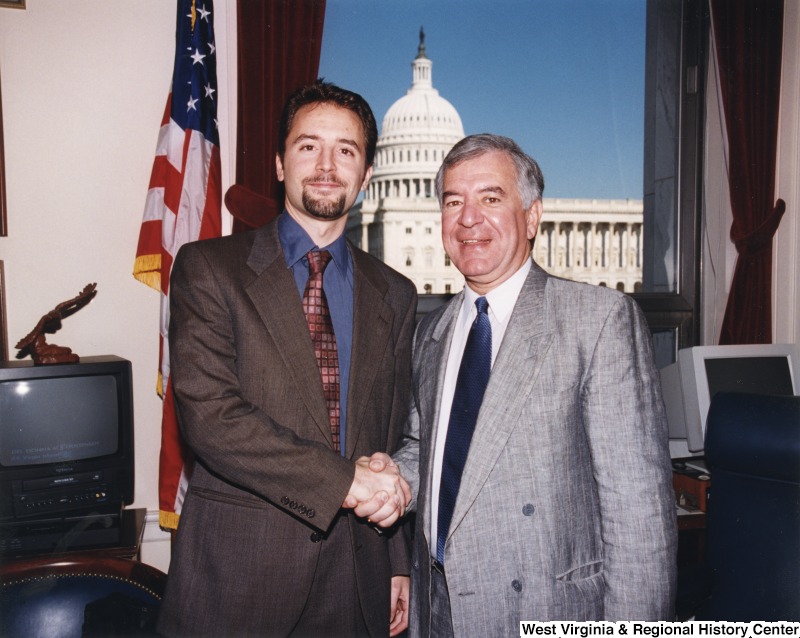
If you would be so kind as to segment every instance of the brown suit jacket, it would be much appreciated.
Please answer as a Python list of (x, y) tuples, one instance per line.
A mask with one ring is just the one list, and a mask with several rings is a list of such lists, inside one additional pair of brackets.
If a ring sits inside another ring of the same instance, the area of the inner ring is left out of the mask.
[[(334, 453), (322, 386), (297, 288), (280, 247), (276, 221), (255, 231), (185, 245), (178, 254), (171, 277), (171, 379), (183, 436), (197, 458), (182, 513), (158, 628), (165, 635), (282, 635), (291, 630), (304, 608), (325, 534), (339, 512), (354, 475), (353, 459), (380, 450), (393, 451), (399, 443), (408, 406), (410, 379), (410, 352), (417, 298), (412, 283), (371, 256), (351, 246), (354, 271), (354, 319), (345, 458)], [(391, 575), (410, 574), (407, 544), (402, 533), (380, 533), (364, 522), (348, 514), (358, 590), (365, 620), (372, 635), (387, 634)]]

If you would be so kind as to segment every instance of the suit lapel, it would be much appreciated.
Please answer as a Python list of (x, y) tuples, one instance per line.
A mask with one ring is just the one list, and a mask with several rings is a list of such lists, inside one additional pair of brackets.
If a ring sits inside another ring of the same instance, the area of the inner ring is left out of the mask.
[(478, 495), (519, 421), (520, 414), (531, 393), (552, 340), (552, 331), (546, 320), (545, 296), (544, 291), (548, 275), (534, 264), (519, 295), (494, 365), (479, 414), (464, 471), (450, 527), (450, 535), (456, 529)]
[(277, 233), (277, 223), (273, 222), (265, 226), (257, 232), (247, 264), (257, 275), (247, 288), (247, 292), (272, 339), (296, 387), (297, 394), (304, 403), (323, 436), (332, 445), (330, 426), (321, 380), (301, 303), (291, 271), (287, 268)]
[[(449, 351), (456, 320), (463, 302), (463, 290), (446, 305), (441, 315), (430, 329), (427, 337), (420, 345), (421, 359), (415, 370), (418, 379), (414, 386), (419, 389), (420, 432), (430, 432), (427, 452), (419, 461), (425, 464), (420, 470), (420, 475), (425, 478), (425, 485), (420, 485), (420, 499), (429, 499), (431, 494), (435, 445), (438, 434), (438, 427), (444, 381)], [(431, 508), (426, 506), (423, 500), (419, 508), (423, 515), (421, 528), (430, 545)]]
[(380, 367), (376, 362), (380, 360), (385, 352), (395, 318), (394, 311), (385, 298), (389, 286), (379, 271), (365, 253), (351, 248), (354, 276), (354, 321), (346, 421), (346, 457), (353, 458), (363, 424), (363, 418), (372, 393), (372, 388)]

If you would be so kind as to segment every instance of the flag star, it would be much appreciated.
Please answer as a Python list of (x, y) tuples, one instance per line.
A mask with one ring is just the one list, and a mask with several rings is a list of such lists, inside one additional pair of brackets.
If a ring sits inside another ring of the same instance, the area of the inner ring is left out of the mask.
[(196, 104), (198, 101), (198, 99), (190, 97), (188, 102), (187, 105), (187, 112), (191, 110), (197, 110), (196, 108)]
[(215, 46), (213, 43), (209, 42), (208, 45), (210, 49), (210, 53), (213, 54), (215, 53)]
[(203, 88), (205, 88), (205, 97), (210, 97), (213, 101), (213, 94), (216, 90), (211, 87), (211, 85), (207, 85)]
[(202, 60), (207, 56), (200, 54), (198, 49), (195, 49), (195, 53), (190, 56), (192, 59), (194, 64), (203, 64)]
[(210, 11), (207, 11), (204, 5), (202, 8), (198, 8), (197, 10), (201, 15), (201, 19), (208, 21), (207, 16), (210, 15)]

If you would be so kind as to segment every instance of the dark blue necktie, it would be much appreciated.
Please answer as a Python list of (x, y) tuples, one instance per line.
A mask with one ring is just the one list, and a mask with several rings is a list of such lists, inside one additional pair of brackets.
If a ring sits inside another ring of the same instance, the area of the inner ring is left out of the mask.
[(485, 297), (479, 297), (475, 303), (478, 313), (472, 325), (464, 351), (459, 371), (450, 415), (443, 459), (440, 489), (437, 528), (437, 560), (444, 565), (444, 548), (463, 471), (481, 404), (491, 371), (492, 338), (490, 321), (487, 313), (488, 303)]

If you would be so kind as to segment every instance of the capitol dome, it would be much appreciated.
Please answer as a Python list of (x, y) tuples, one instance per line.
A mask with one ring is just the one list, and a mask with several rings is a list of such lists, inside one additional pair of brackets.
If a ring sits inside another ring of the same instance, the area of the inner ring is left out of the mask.
[(413, 74), (413, 81), (405, 96), (396, 101), (387, 112), (383, 120), (380, 142), (386, 145), (411, 141), (442, 141), (452, 145), (465, 136), (459, 113), (446, 99), (442, 98), (432, 84), (432, 62), (425, 56), (424, 33), (421, 29), (418, 55), (412, 64)]
[(396, 102), (389, 110), (383, 120), (382, 129), (382, 138), (385, 143), (404, 141), (411, 137), (416, 138), (423, 136), (429, 141), (433, 135), (436, 139), (446, 139), (454, 143), (464, 137), (463, 127), (456, 109), (445, 99), (439, 96), (436, 89), (421, 90), (416, 84), (408, 91), (407, 95)]
[(452, 293), (463, 288), (463, 277), (445, 254), (441, 238), (441, 213), (434, 191), (435, 176), (447, 153), (465, 135), (458, 111), (432, 86), (432, 63), (425, 53), (424, 33), (421, 28), (417, 56), (412, 62), (413, 84), (387, 111), (382, 121), (382, 130), (378, 139), (372, 177), (363, 199), (350, 210), (347, 229), (348, 238), (355, 244), (410, 278), (415, 284), (419, 293)]
[(465, 136), (460, 116), (452, 104), (442, 97), (432, 84), (432, 61), (425, 55), (424, 32), (420, 29), (420, 40), (417, 57), (412, 62), (412, 85), (403, 96), (391, 106), (384, 117), (378, 142), (375, 165), (375, 179), (390, 174), (405, 173), (409, 171), (435, 174), (445, 155), (454, 144)]

